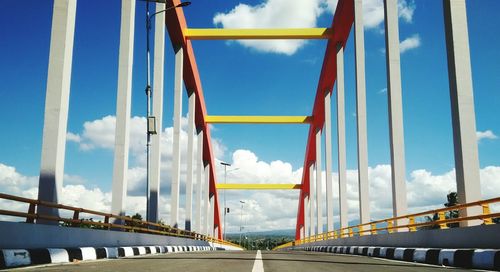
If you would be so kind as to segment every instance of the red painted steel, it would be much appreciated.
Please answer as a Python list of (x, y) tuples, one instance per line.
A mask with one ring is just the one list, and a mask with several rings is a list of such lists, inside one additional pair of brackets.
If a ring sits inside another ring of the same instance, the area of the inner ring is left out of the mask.
[(322, 128), (324, 124), (324, 96), (326, 91), (332, 92), (336, 77), (336, 52), (337, 44), (340, 43), (345, 46), (347, 40), (354, 20), (354, 9), (353, 0), (340, 0), (337, 5), (331, 28), (333, 29), (333, 37), (329, 39), (326, 50), (318, 85), (313, 110), (313, 122), (310, 126), (304, 161), (301, 192), (300, 192), (296, 229), (296, 240), (300, 239), (300, 229), (304, 224), (304, 199), (309, 193), (309, 167), (315, 160), (315, 151), (316, 145), (315, 134), (317, 130)]
[[(201, 82), (192, 46), (191, 41), (186, 39), (182, 30), (187, 28), (187, 26), (183, 11), (181, 8), (171, 10), (166, 14), (165, 19), (166, 26), (174, 49), (180, 46), (184, 49), (184, 62), (183, 77), (185, 86), (188, 92), (194, 92), (197, 98), (195, 106), (195, 123), (197, 128), (202, 128), (204, 132), (203, 155), (204, 163), (212, 166), (210, 173), (209, 192), (214, 198), (214, 228), (218, 226), (218, 238), (222, 237), (222, 226), (220, 223), (218, 196), (215, 184), (216, 180), (214, 159), (212, 151), (211, 141), (209, 127), (205, 120), (207, 113), (203, 93)], [(180, 4), (181, 0), (167, 0), (167, 6), (172, 6)]]

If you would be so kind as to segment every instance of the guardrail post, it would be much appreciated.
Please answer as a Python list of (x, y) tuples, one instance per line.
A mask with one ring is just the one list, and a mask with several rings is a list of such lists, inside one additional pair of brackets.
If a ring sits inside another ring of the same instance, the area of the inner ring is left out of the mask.
[(376, 227), (377, 228), (375, 223), (371, 223), (373, 224), (370, 224), (370, 234), (372, 235), (376, 235), (377, 233)]
[[(490, 213), (490, 211), (489, 204), (483, 204), (481, 205), (482, 207), (483, 215), (489, 215)], [(493, 221), (491, 217), (487, 218), (483, 218), (483, 222), (486, 226), (487, 225), (493, 224)]]
[[(36, 204), (34, 203), (30, 203), (28, 211), (28, 214), (33, 215), (35, 215)], [(33, 217), (27, 217), (26, 219), (26, 223), (34, 223), (35, 218)]]
[(349, 227), (348, 232), (349, 237), (353, 237), (354, 236), (353, 229), (354, 228), (350, 228)]
[(394, 231), (393, 226), (393, 222), (391, 221), (387, 221), (387, 227), (388, 233), (393, 233)]
[(80, 211), (79, 210), (75, 210), (73, 216), (73, 220), (79, 220), (79, 213)]
[[(440, 221), (442, 220), (446, 220), (445, 212), (438, 212), (439, 219)], [(447, 229), (448, 227), (446, 223), (440, 223), (439, 226), (440, 229)]]
[(109, 222), (109, 216), (105, 216), (104, 221), (105, 224), (109, 224), (107, 226), (108, 231), (110, 229)]
[(409, 217), (409, 231), (412, 232), (417, 231), (417, 228), (414, 226), (415, 222), (415, 218), (413, 217)]

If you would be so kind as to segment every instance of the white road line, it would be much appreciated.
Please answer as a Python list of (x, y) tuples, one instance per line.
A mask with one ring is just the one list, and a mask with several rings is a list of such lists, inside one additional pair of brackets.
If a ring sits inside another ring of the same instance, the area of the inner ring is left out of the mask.
[(262, 257), (261, 252), (262, 251), (258, 250), (256, 256), (252, 271), (253, 272), (264, 272)]

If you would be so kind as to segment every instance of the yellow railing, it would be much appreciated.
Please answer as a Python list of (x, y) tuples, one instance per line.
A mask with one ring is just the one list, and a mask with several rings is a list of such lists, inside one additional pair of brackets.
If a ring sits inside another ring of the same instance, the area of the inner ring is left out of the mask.
[[(63, 222), (67, 224), (71, 227), (89, 226), (101, 229), (143, 233), (180, 237), (204, 241), (241, 248), (240, 246), (226, 241), (194, 232), (170, 227), (171, 226), (136, 219), (126, 216), (122, 216), (96, 211), (48, 202), (31, 199), (5, 194), (0, 193), (0, 199), (2, 199), (29, 204), (28, 213), (23, 212), (13, 211), (0, 209), (0, 215), (19, 217), (25, 218), (27, 223), (33, 223), (37, 220), (44, 220), (58, 222)], [(66, 218), (54, 216), (43, 215), (36, 212), (38, 206), (41, 206), (74, 212), (72, 218)], [(90, 219), (79, 218), (81, 213), (103, 217), (104, 222), (97, 222)], [(118, 221), (110, 224), (111, 218)]]
[[(389, 233), (397, 231), (405, 231), (414, 232), (423, 227), (435, 226), (440, 229), (447, 229), (449, 223), (456, 223), (465, 222), (473, 220), (481, 220), (484, 225), (493, 224), (493, 218), (500, 218), (500, 213), (491, 213), (489, 205), (493, 203), (500, 203), (500, 197), (463, 204), (417, 213), (407, 215), (374, 221), (369, 223), (361, 224), (311, 236), (291, 243), (284, 244), (274, 248), (274, 250), (288, 247), (296, 245), (306, 244), (312, 242), (334, 239), (366, 235), (376, 235), (383, 230)], [(470, 216), (464, 216), (456, 218), (445, 218), (446, 212), (458, 210), (463, 210), (472, 207), (478, 207), (483, 211), (479, 214)], [(416, 222), (416, 218), (438, 214), (438, 220), (422, 222)]]

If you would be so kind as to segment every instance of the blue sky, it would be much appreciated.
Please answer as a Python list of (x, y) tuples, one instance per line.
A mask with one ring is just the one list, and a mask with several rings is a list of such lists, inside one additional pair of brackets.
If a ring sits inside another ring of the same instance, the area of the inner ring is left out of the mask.
[[(235, 42), (217, 41), (193, 41), (209, 115), (310, 115), (325, 49), (326, 41), (309, 41), (292, 54), (264, 52), (260, 49)], [(52, 9), (52, 0), (1, 0), (0, 8), (0, 163), (14, 167), (25, 176), (37, 176), (39, 171)], [(400, 17), (400, 41), (408, 40), (409, 49), (401, 56), (407, 172), (408, 179), (414, 170), (424, 169), (435, 174), (443, 174), (454, 168), (449, 95), (442, 9), (442, 1), (429, 0), (403, 1), (412, 13), (410, 17)], [(84, 122), (93, 121), (115, 113), (120, 12), (120, 0), (79, 0), (77, 10), (68, 131), (82, 136)], [(496, 0), (467, 1), (477, 129), (482, 132), (490, 130), (489, 138), (479, 140), (480, 167), (500, 166), (500, 142), (495, 136), (500, 134), (500, 124), (497, 120), (500, 106), (500, 55), (497, 50), (500, 46), (500, 32), (497, 12), (500, 8), (500, 2)], [(250, 150), (264, 162), (281, 161), (290, 163), (294, 171), (302, 167), (308, 130), (307, 126), (216, 125), (211, 133), (225, 148), (219, 159), (231, 161), (233, 152), (240, 149)], [(364, 20), (371, 20), (365, 32), (366, 50), (369, 166), (390, 164), (387, 106), (383, 25), (371, 17)], [(84, 151), (78, 143), (68, 142), (65, 173), (81, 177), (87, 181), (87, 186), (96, 186), (105, 191), (110, 191), (113, 153), (104, 147)], [(229, 1), (194, 0), (191, 6), (184, 8), (189, 27), (213, 28), (216, 14), (227, 17), (241, 2), (258, 10), (277, 0)], [(132, 116), (145, 116), (145, 51), (144, 2), (137, 2), (136, 18)], [(348, 169), (357, 169), (356, 145), (354, 58), (352, 34), (345, 50), (346, 76), (346, 110)], [(173, 53), (167, 39), (165, 81), (164, 127), (172, 127), (173, 89)], [(318, 27), (329, 27), (333, 18), (327, 0), (314, 0), (322, 10), (316, 12), (313, 24)], [(131, 166), (140, 165), (139, 159), (132, 156)], [(231, 26), (229, 18), (225, 23), (217, 23), (218, 27)], [(333, 142), (336, 142), (336, 130), (333, 122)], [(184, 115), (188, 107), (184, 97)], [(376, 6), (379, 1), (368, 1)], [(333, 172), (337, 168), (334, 159)], [(336, 154), (335, 143), (332, 151)]]

